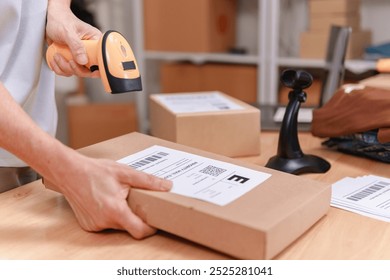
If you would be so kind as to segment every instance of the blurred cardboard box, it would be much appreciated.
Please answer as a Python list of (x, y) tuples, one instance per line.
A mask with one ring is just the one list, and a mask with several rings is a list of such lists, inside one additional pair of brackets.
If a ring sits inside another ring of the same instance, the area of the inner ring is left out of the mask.
[(83, 101), (79, 102), (73, 100), (67, 105), (68, 125), (68, 138), (69, 146), (73, 148), (80, 148), (118, 136), (138, 130), (138, 125), (136, 108), (133, 102), (123, 103), (91, 103)]
[(153, 136), (181, 144), (223, 155), (232, 157), (258, 155), (260, 152), (260, 110), (220, 92), (191, 92), (193, 93), (159, 94), (152, 94), (150, 97), (150, 131)]
[[(307, 93), (307, 98), (306, 102), (301, 104), (302, 107), (312, 107), (319, 106), (321, 93), (322, 85), (322, 81), (318, 79), (314, 79), (312, 84), (309, 88), (305, 89), (306, 95)], [(288, 96), (292, 89), (285, 87), (282, 86), (279, 91), (279, 103), (283, 105), (287, 105), (289, 101)]]
[(242, 101), (249, 103), (255, 103), (257, 100), (257, 67), (250, 65), (242, 65), (215, 63), (208, 63), (200, 65), (196, 65), (189, 63), (163, 63), (160, 69), (160, 80), (161, 92), (175, 93), (176, 92), (220, 91)]
[(323, 14), (332, 15), (343, 15), (358, 14), (360, 11), (360, 0), (312, 0), (308, 1), (310, 14), (314, 14), (319, 15)]
[(225, 52), (235, 45), (235, 32), (237, 5), (236, 0), (198, 0), (194, 1), (172, 0), (144, 0), (144, 23), (145, 45), (145, 50), (171, 51), (194, 52)]
[[(306, 32), (302, 32), (300, 40), (300, 58), (318, 58), (325, 59), (328, 46), (329, 34), (324, 33)], [(359, 31), (357, 32), (352, 32), (350, 36), (349, 42), (346, 53), (346, 59), (362, 58), (365, 48), (370, 45), (371, 41), (371, 31)]]
[(350, 15), (346, 16), (345, 15), (329, 16), (314, 14), (310, 16), (309, 31), (313, 33), (324, 32), (322, 33), (328, 34), (330, 29), (332, 25), (347, 26), (351, 27), (354, 32), (358, 32), (360, 29), (360, 18), (359, 14)]
[(202, 73), (203, 65), (198, 65), (186, 62), (182, 63), (178, 62), (172, 63), (162, 63), (160, 67), (160, 91), (163, 93), (167, 92), (171, 93), (182, 92), (192, 92), (203, 91), (204, 85), (202, 82)]
[[(316, 181), (305, 177), (293, 175), (243, 161), (222, 156), (192, 148), (135, 132), (87, 147), (80, 150), (83, 154), (116, 160), (144, 172), (151, 173), (155, 170), (161, 168), (160, 177), (164, 177), (168, 173), (164, 169), (164, 162), (179, 161), (185, 161), (185, 167), (192, 166), (194, 156), (197, 157), (195, 162), (203, 167), (223, 168), (222, 173), (228, 163), (231, 177), (227, 176), (223, 173), (218, 175), (212, 174), (196, 173), (192, 170), (192, 176), (198, 175), (192, 183), (184, 185), (186, 189), (193, 188), (202, 177), (206, 180), (221, 180), (221, 184), (226, 184), (225, 179), (232, 188), (227, 188), (219, 184), (215, 188), (219, 190), (221, 195), (232, 189), (242, 188), (244, 184), (254, 182), (252, 188), (229, 203), (222, 205), (170, 192), (160, 192), (131, 188), (131, 193), (128, 198), (129, 205), (133, 212), (140, 217), (148, 224), (159, 229), (239, 259), (272, 259), (286, 248), (303, 234), (328, 212), (330, 204), (331, 192), (331, 184)], [(178, 174), (184, 167), (180, 166), (175, 169), (170, 166), (169, 174)], [(44, 183), (47, 188), (57, 190), (56, 186), (44, 179)], [(162, 153), (149, 153), (150, 149), (165, 151)], [(183, 188), (176, 180), (173, 188)], [(139, 153), (149, 152), (147, 157), (140, 157)], [(243, 171), (246, 171), (247, 180), (243, 180)], [(267, 176), (265, 180), (259, 181), (259, 176)], [(233, 177), (241, 180), (228, 180)]]

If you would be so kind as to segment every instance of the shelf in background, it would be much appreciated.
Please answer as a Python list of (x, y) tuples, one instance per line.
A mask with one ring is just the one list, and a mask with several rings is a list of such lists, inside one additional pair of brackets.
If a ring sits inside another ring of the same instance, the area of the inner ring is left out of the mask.
[[(261, 63), (259, 56), (255, 55), (249, 55), (218, 53), (201, 53), (179, 52), (149, 51), (145, 51), (145, 59), (167, 61), (189, 61), (196, 64), (200, 64), (208, 62), (230, 63), (247, 64), (257, 65)], [(322, 59), (311, 59), (295, 57), (279, 57), (277, 60), (278, 66), (316, 68), (326, 68), (326, 61)], [(346, 60), (345, 65), (346, 69), (357, 74), (376, 69), (376, 62), (368, 60)]]
[(145, 59), (155, 60), (170, 61), (190, 61), (196, 64), (200, 64), (208, 62), (234, 63), (243, 64), (255, 64), (255, 65), (259, 63), (259, 57), (256, 55), (226, 54), (228, 53), (198, 53), (176, 52), (152, 51), (145, 51), (144, 55)]
[[(325, 60), (321, 59), (309, 59), (293, 57), (280, 57), (278, 60), (278, 65), (281, 66), (302, 67), (313, 68), (326, 68), (326, 64)], [(369, 60), (357, 60), (346, 60), (345, 65), (346, 69), (356, 74), (364, 73), (364, 72), (376, 69), (376, 62)]]

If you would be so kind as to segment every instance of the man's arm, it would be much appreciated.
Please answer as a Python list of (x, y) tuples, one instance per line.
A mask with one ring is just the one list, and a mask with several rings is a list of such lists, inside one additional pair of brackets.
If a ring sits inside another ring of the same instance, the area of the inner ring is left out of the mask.
[(94, 159), (84, 156), (66, 146), (39, 128), (13, 99), (5, 87), (0, 82), (0, 110), (1, 114), (0, 123), (0, 146), (22, 159), (40, 174), (58, 187), (67, 199), (73, 210), (82, 228), (88, 231), (98, 231), (109, 228), (127, 230), (134, 238), (142, 238), (154, 233), (154, 229), (145, 224), (141, 219), (131, 212), (126, 200), (131, 187), (135, 187), (161, 191), (169, 190), (171, 186), (170, 182), (155, 177), (132, 169), (129, 167), (110, 160)]
[[(99, 231), (107, 228), (126, 230), (135, 238), (143, 238), (155, 232), (155, 230), (146, 224), (132, 212), (127, 203), (127, 198), (132, 187), (163, 191), (170, 190), (171, 182), (135, 170), (129, 167), (110, 160), (94, 159), (84, 156), (64, 145), (37, 126), (34, 122), (15, 101), (5, 86), (0, 81), (0, 146), (17, 156), (53, 184), (63, 193), (73, 210), (82, 228), (88, 231)], [(82, 62), (83, 50), (79, 48), (81, 44), (80, 39), (85, 36), (100, 35), (99, 31), (75, 18), (69, 9), (69, 0), (49, 0), (49, 6), (47, 26), (48, 40), (66, 43), (71, 47), (78, 63)], [(68, 74), (88, 75), (75, 63), (63, 63), (59, 57), (58, 71)]]

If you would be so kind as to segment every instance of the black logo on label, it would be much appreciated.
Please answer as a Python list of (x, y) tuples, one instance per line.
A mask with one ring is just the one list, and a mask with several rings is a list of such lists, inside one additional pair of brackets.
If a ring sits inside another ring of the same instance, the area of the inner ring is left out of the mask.
[(232, 180), (240, 183), (243, 184), (249, 180), (249, 178), (244, 177), (237, 175), (233, 175), (226, 180), (228, 180), (232, 181)]

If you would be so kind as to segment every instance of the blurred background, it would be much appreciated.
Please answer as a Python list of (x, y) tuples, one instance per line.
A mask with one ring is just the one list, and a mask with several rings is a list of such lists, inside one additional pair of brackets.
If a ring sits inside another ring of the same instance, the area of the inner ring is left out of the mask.
[(106, 0), (72, 0), (72, 9), (79, 18), (98, 27), (101, 31), (116, 30), (125, 36), (132, 47), (140, 69), (144, 88), (142, 92), (112, 95), (105, 93), (100, 80), (57, 77), (56, 88), (59, 114), (58, 139), (76, 149), (133, 131), (148, 132), (148, 96), (153, 93), (164, 93), (218, 90), (252, 104), (282, 104), (287, 102), (287, 91), (280, 86), (279, 75), (284, 68), (296, 68), (308, 70), (316, 79), (309, 91), (307, 105), (317, 105), (325, 63), (325, 55), (329, 29), (332, 24), (351, 26), (353, 30), (346, 56), (346, 70), (345, 82), (356, 82), (375, 74), (375, 60), (389, 55), (388, 46), (390, 42), (390, 1), (382, 0)]

